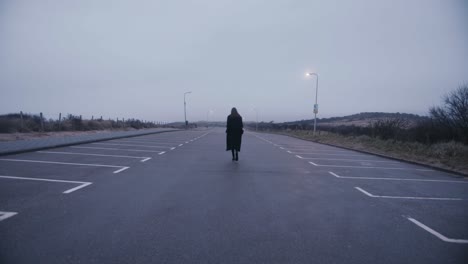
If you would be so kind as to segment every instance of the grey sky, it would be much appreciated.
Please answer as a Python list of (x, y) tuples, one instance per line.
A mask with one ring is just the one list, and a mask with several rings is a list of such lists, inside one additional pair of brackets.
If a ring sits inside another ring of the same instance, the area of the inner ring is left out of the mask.
[(316, 71), (320, 75), (319, 92), (320, 118), (370, 111), (399, 112), (425, 114), (429, 106), (439, 103), (441, 95), (468, 81), (468, 1), (423, 0), (275, 1), (226, 1), (222, 0), (188, 1), (142, 1), (90, 0), (70, 1), (58, 0), (40, 1), (0, 0), (0, 113), (19, 112), (44, 112), (48, 117), (57, 116), (58, 112), (109, 117), (137, 118), (164, 121), (183, 121), (183, 92), (194, 91), (187, 96), (188, 120), (205, 120), (209, 109), (214, 110), (210, 120), (224, 120), (232, 106), (236, 106), (247, 121), (255, 118), (253, 108), (259, 109), (259, 119), (281, 121), (311, 118), (314, 100), (315, 80), (303, 77), (306, 71)]

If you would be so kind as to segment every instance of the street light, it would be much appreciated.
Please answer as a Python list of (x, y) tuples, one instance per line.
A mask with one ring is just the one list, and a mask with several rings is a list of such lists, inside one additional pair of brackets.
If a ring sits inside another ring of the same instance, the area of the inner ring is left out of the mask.
[(256, 113), (256, 131), (258, 131), (258, 109), (257, 108), (253, 108), (253, 109)]
[(318, 74), (316, 73), (308, 73), (305, 75), (309, 76), (314, 75), (316, 76), (316, 95), (314, 109), (314, 116), (315, 114), (314, 121), (314, 129), (313, 134), (315, 137), (316, 131), (316, 122), (318, 110), (318, 106), (317, 102), (318, 96)]
[(192, 93), (191, 91), (189, 92), (185, 92), (184, 95), (184, 113), (185, 125), (186, 129), (188, 128), (188, 124), (186, 116), (186, 95)]

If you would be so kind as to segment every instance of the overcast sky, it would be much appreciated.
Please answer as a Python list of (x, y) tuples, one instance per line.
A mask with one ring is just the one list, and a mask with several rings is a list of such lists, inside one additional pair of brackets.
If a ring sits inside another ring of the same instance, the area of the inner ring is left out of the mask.
[(426, 114), (428, 107), (439, 103), (442, 95), (468, 81), (468, 0), (354, 0), (330, 1), (294, 0), (274, 1), (200, 0), (196, 1), (158, 0), (139, 1), (95, 0), (68, 1), (64, 0), (0, 0), (0, 114), (21, 111), (35, 113), (42, 112), (48, 117), (58, 117), (58, 112), (116, 118), (137, 118), (155, 121), (183, 121), (183, 92), (192, 91), (187, 97), (187, 111), (189, 121), (205, 120), (210, 109), (210, 120), (224, 120), (234, 105), (247, 121), (255, 118), (254, 109), (258, 109), (260, 121), (279, 121), (308, 119), (312, 117), (315, 97), (315, 78), (305, 78), (305, 72), (311, 71), (319, 73), (319, 117), (330, 117), (365, 112), (401, 112)]

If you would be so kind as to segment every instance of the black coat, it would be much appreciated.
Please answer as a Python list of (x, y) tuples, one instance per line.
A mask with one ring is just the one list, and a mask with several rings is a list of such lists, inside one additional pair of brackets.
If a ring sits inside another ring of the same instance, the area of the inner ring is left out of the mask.
[(240, 116), (235, 116), (229, 115), (227, 119), (227, 127), (226, 131), (227, 135), (226, 142), (226, 149), (227, 151), (231, 150), (235, 150), (240, 151), (241, 147), (241, 143), (243, 131), (243, 126), (242, 117)]

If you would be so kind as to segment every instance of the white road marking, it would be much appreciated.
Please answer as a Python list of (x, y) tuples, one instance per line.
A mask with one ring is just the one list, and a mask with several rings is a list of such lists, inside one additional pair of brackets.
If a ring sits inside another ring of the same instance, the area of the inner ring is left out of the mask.
[(47, 161), (32, 160), (12, 159), (0, 159), (0, 161), (4, 161), (21, 162), (38, 163), (51, 164), (79, 166), (83, 166), (100, 167), (119, 168), (122, 168), (118, 170), (113, 172), (114, 173), (118, 173), (129, 168), (129, 167), (113, 165), (94, 164), (76, 163), (61, 162)]
[(324, 160), (341, 161), (359, 162), (372, 162), (389, 163), (400, 163), (402, 162), (396, 161), (388, 161), (370, 160), (363, 160), (345, 159), (337, 159), (319, 158), (305, 158), (303, 159), (314, 160)]
[(317, 164), (312, 162), (308, 162), (311, 164), (315, 166), (326, 167), (331, 167), (350, 168), (369, 169), (378, 169), (397, 170), (407, 170), (426, 171), (433, 171), (435, 170), (427, 169), (421, 169), (405, 168), (401, 168), (395, 167), (397, 168), (392, 167), (388, 167), (364, 166), (355, 166), (337, 165), (325, 165)]
[(133, 156), (115, 155), (100, 154), (84, 153), (68, 152), (64, 152), (46, 151), (36, 151), (39, 153), (52, 154), (56, 154), (75, 155), (96, 156), (109, 157), (128, 158), (138, 159), (142, 159), (144, 160), (140, 160), (143, 162), (152, 158), (148, 157), (141, 157)]
[(99, 145), (108, 145), (123, 146), (127, 146), (140, 147), (157, 148), (171, 148), (167, 146), (153, 146), (134, 144), (126, 144), (110, 143), (103, 143), (95, 142), (97, 143), (92, 143), (90, 144)]
[(457, 239), (449, 238), (432, 229), (420, 222), (413, 218), (409, 217), (406, 218), (421, 228), (433, 235), (445, 242), (454, 243), (468, 243), (468, 240), (464, 239)]
[(352, 154), (339, 154), (321, 153), (316, 153), (318, 152), (313, 153), (309, 152), (310, 153), (295, 152), (291, 152), (291, 154), (311, 155), (329, 156), (339, 156), (356, 157), (360, 157), (365, 156), (367, 155), (357, 154), (358, 155)]
[(323, 153), (354, 153), (356, 152), (350, 151), (345, 151), (329, 150), (325, 150), (309, 149), (295, 149), (287, 148), (288, 150), (293, 151), (300, 151), (304, 152), (307, 151)]
[(422, 179), (416, 179), (408, 178), (410, 179), (402, 178), (389, 178), (369, 177), (359, 177), (343, 176), (337, 175), (337, 174), (330, 171), (329, 172), (329, 173), (337, 178), (349, 179), (353, 179), (372, 180), (380, 180), (399, 181), (409, 181), (428, 182), (436, 182), (453, 183), (468, 184), (468, 181), (462, 181), (446, 180), (442, 180)]
[(178, 146), (181, 147), (179, 146), (183, 146), (183, 144), (179, 144)]
[(303, 159), (303, 157), (299, 155), (294, 155), (298, 158)]
[(147, 150), (129, 149), (125, 149), (113, 148), (95, 147), (86, 147), (72, 146), (69, 148), (87, 149), (92, 149), (109, 150), (125, 151), (142, 152), (148, 152), (155, 153), (159, 153), (162, 151), (152, 150)]
[(284, 150), (283, 146), (282, 148), (281, 146), (280, 149)]
[(120, 169), (113, 172), (115, 174), (119, 173), (125, 170), (129, 169), (129, 167), (124, 167)]
[(185, 144), (188, 144), (190, 142), (186, 141)]
[(159, 155), (162, 155), (166, 153), (165, 151), (161, 152), (160, 151)]
[(287, 152), (289, 153), (293, 153), (292, 152), (288, 150)]
[(169, 150), (173, 150), (177, 148), (176, 147), (173, 147)]
[(460, 201), (464, 199), (458, 198), (448, 198), (430, 197), (412, 197), (394, 196), (386, 196), (374, 195), (366, 191), (359, 187), (356, 187), (354, 188), (361, 192), (370, 197), (375, 198), (380, 198), (399, 199), (407, 199), (426, 200), (443, 200), (448, 201), (446, 200), (453, 201)]
[(2, 221), (15, 215), (19, 213), (15, 212), (4, 212), (0, 211), (0, 221)]
[(117, 141), (113, 141), (111, 142), (120, 143), (145, 143), (162, 144), (168, 144), (172, 145), (173, 144), (178, 144), (176, 143), (170, 143), (166, 141), (165, 142), (155, 141), (139, 140), (124, 140), (126, 141), (120, 140), (115, 140)]
[(73, 192), (77, 190), (85, 187), (93, 183), (91, 182), (74, 181), (64, 180), (49, 179), (39, 178), (19, 177), (15, 176), (5, 176), (1, 175), (0, 178), (12, 179), (21, 180), (41, 181), (50, 182), (57, 182), (66, 183), (79, 184), (79, 186), (69, 189), (63, 192), (65, 194), (67, 194)]
[(143, 162), (147, 162), (145, 161), (152, 159), (149, 157), (147, 158), (146, 158), (140, 161)]

